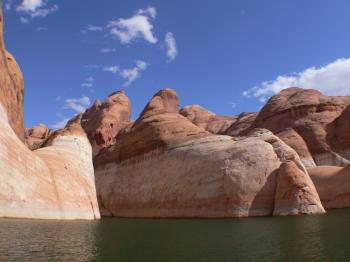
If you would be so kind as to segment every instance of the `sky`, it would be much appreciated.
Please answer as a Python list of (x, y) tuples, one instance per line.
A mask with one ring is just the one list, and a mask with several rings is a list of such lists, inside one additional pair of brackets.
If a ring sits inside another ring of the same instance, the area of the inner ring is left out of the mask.
[(26, 128), (43, 122), (51, 128), (63, 127), (68, 119), (89, 107), (97, 97), (102, 101), (115, 90), (125, 90), (132, 103), (132, 115), (135, 119), (149, 100), (158, 90), (169, 87), (177, 90), (182, 105), (199, 104), (218, 114), (235, 115), (242, 112), (259, 110), (270, 97), (285, 88), (292, 86), (318, 89), (327, 95), (350, 95), (350, 2), (346, 0), (320, 0), (316, 1), (294, 0), (178, 0), (174, 1), (156, 0), (3, 0), (5, 23), (5, 37), (7, 49), (14, 54), (24, 74), (25, 86), (25, 98), (24, 107)]

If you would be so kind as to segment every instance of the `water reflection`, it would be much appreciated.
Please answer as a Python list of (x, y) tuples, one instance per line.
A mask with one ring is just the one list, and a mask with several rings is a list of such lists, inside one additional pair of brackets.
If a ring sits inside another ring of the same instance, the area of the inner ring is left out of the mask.
[(99, 221), (76, 221), (70, 222), (48, 221), (12, 220), (0, 220), (0, 261), (303, 261), (348, 261), (350, 257), (350, 236), (349, 232), (350, 216), (350, 209), (333, 211), (325, 215), (316, 216), (251, 218), (247, 219), (193, 219), (179, 220), (129, 219), (103, 219)]

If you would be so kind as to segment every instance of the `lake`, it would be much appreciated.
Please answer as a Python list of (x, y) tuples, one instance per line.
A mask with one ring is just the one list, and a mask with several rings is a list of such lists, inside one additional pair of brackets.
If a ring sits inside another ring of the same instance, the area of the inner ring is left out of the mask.
[(327, 215), (288, 217), (275, 217), (232, 219), (127, 219), (105, 218), (100, 221), (49, 221), (0, 219), (0, 261), (153, 261), (248, 261), (350, 261), (350, 209), (329, 211)]

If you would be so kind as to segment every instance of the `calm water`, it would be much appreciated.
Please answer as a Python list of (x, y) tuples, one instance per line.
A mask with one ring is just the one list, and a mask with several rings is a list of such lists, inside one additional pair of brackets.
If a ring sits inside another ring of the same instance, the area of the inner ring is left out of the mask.
[(273, 218), (259, 218), (212, 220), (214, 219), (187, 220), (119, 219), (103, 219), (99, 221), (88, 222), (84, 221), (74, 222), (16, 220), (0, 219), (0, 261), (155, 261), (286, 261), (350, 261), (350, 209), (330, 211), (327, 215)]

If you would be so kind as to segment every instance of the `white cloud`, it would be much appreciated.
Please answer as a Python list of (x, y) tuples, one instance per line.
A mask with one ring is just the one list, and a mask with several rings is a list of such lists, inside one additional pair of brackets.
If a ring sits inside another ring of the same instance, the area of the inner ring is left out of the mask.
[(86, 30), (93, 32), (103, 31), (103, 28), (99, 26), (93, 25), (91, 25), (91, 24), (87, 26)]
[(178, 53), (176, 42), (176, 41), (174, 37), (173, 33), (169, 32), (167, 32), (165, 38), (165, 43), (167, 51), (167, 54), (169, 61), (173, 61), (176, 57)]
[(100, 52), (105, 54), (110, 53), (116, 52), (116, 49), (112, 48), (102, 48), (101, 47)]
[(58, 6), (56, 5), (51, 6), (53, 7), (45, 8), (37, 9), (36, 11), (30, 14), (32, 18), (39, 17), (45, 17), (50, 14), (58, 10)]
[(156, 19), (157, 12), (155, 8), (153, 7), (148, 7), (144, 9), (139, 9), (137, 12), (138, 15), (144, 15), (149, 16), (154, 19), (155, 17)]
[(11, 10), (12, 6), (12, 0), (6, 0), (5, 7), (5, 8), (7, 11)]
[(258, 98), (261, 102), (265, 102), (269, 97), (288, 87), (297, 87), (317, 89), (328, 95), (350, 95), (350, 58), (343, 58), (335, 61), (322, 67), (310, 67), (301, 72), (288, 75), (280, 75), (274, 80), (262, 82), (261, 84), (243, 92), (243, 96)]
[(122, 85), (125, 87), (129, 86), (130, 84), (138, 78), (140, 77), (140, 73), (145, 70), (147, 69), (148, 65), (147, 63), (141, 60), (137, 60), (136, 63), (135, 67), (130, 69), (125, 69), (120, 72), (120, 76), (125, 79), (126, 79), (126, 82)]
[(83, 87), (92, 88), (94, 85), (94, 81), (95, 81), (93, 77), (91, 76), (89, 76), (89, 77), (85, 79), (85, 81), (80, 85)]
[(20, 17), (20, 22), (24, 24), (28, 24), (29, 23), (29, 19), (24, 17)]
[(39, 8), (43, 6), (45, 4), (43, 0), (23, 0), (22, 2), (17, 8), (18, 11), (29, 12), (34, 12)]
[(119, 70), (119, 66), (113, 65), (112, 66), (108, 66), (103, 68), (102, 70), (106, 72), (110, 72), (114, 74), (118, 72)]
[(71, 109), (77, 113), (81, 113), (85, 111), (88, 106), (90, 106), (91, 102), (89, 97), (85, 96), (80, 97), (82, 98), (76, 99), (72, 98), (68, 99), (65, 100), (65, 108)]
[(37, 27), (36, 30), (37, 32), (46, 31), (49, 29), (45, 27)]
[(152, 30), (154, 25), (150, 21), (156, 17), (156, 9), (153, 7), (149, 7), (145, 9), (139, 9), (133, 17), (126, 19), (121, 18), (115, 21), (109, 22), (108, 27), (110, 30), (110, 34), (114, 36), (118, 37), (122, 44), (127, 44), (138, 38), (142, 38), (150, 43), (154, 44), (158, 41)]
[(27, 14), (32, 18), (39, 17), (45, 17), (50, 14), (58, 10), (58, 6), (56, 4), (51, 6), (47, 6), (48, 2), (48, 0), (23, 0), (21, 4), (15, 9), (18, 11), (23, 12)]

